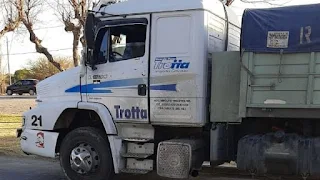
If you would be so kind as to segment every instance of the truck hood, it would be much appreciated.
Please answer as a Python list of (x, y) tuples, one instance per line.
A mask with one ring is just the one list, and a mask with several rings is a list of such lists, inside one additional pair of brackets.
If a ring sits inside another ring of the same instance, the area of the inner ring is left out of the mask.
[(68, 93), (67, 94), (66, 90), (72, 87), (80, 85), (80, 71), (81, 67), (78, 66), (52, 76), (38, 83), (36, 87), (37, 89), (37, 101), (40, 102), (65, 101), (77, 101), (81, 99), (81, 98), (80, 92)]

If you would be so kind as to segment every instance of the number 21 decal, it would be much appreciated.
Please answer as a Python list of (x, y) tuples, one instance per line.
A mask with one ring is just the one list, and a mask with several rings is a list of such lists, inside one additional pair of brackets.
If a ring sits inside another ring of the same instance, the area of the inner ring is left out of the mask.
[(33, 126), (40, 126), (41, 128), (42, 124), (42, 118), (41, 114), (38, 118), (36, 115), (34, 115), (30, 118), (33, 120), (32, 125)]

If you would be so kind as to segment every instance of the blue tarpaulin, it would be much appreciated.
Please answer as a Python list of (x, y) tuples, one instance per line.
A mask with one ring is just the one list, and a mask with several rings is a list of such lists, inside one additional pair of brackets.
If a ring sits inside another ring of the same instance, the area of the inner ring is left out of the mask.
[(280, 49), (287, 53), (300, 52), (320, 52), (320, 4), (311, 4), (313, 5), (290, 6), (277, 8), (261, 9), (249, 9), (245, 10), (242, 20), (241, 47), (244, 51), (261, 52), (280, 52)]

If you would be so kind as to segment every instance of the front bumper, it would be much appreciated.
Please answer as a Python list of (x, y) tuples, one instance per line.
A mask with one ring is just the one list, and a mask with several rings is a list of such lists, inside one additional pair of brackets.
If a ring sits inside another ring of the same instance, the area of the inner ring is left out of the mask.
[(18, 139), (20, 136), (20, 145), (21, 149), (24, 153), (29, 154), (37, 155), (45, 157), (56, 158), (56, 154), (55, 149), (56, 151), (56, 146), (59, 134), (60, 133), (54, 132), (44, 131), (28, 129), (17, 129), (16, 131)]

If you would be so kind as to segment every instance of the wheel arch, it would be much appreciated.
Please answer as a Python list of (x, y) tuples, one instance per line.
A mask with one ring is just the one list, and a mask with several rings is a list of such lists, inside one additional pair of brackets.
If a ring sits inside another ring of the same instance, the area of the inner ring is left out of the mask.
[(118, 173), (118, 161), (119, 157), (118, 146), (122, 144), (114, 137), (118, 134), (117, 129), (110, 112), (108, 108), (102, 104), (98, 103), (83, 102), (79, 102), (77, 108), (70, 108), (66, 109), (61, 113), (54, 126), (54, 131), (59, 132), (59, 135), (56, 147), (56, 152), (60, 152), (60, 147), (63, 140), (67, 134), (76, 128), (80, 127), (89, 126), (93, 126), (90, 120), (86, 119), (87, 116), (90, 116), (98, 118), (97, 123), (102, 122), (96, 126), (104, 130), (108, 137), (112, 155), (115, 173)]
[[(69, 127), (78, 122), (80, 123), (81, 119), (80, 119), (79, 115), (83, 115), (84, 113), (89, 113), (91, 112), (98, 117), (102, 124), (107, 135), (117, 135), (117, 131), (116, 126), (110, 113), (108, 108), (103, 105), (99, 103), (78, 102), (78, 108), (68, 108), (63, 111), (58, 118), (54, 125), (53, 131), (54, 130), (59, 131), (59, 130), (71, 128)], [(81, 118), (85, 118), (83, 116)], [(83, 119), (83, 121), (85, 120), (87, 119)], [(78, 127), (81, 126), (80, 124)], [(76, 126), (78, 125), (73, 125)]]

